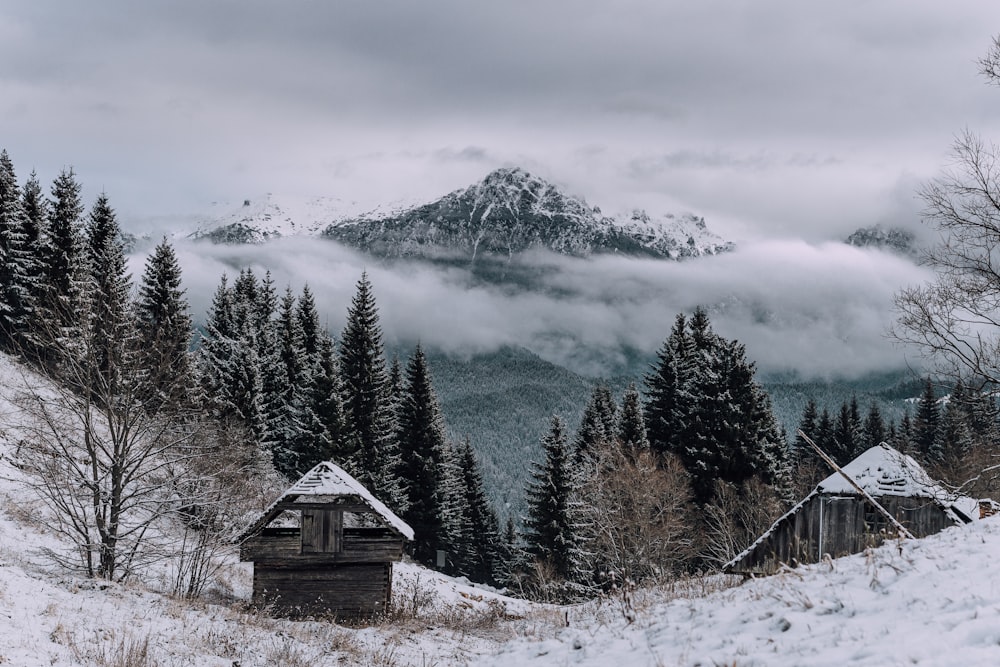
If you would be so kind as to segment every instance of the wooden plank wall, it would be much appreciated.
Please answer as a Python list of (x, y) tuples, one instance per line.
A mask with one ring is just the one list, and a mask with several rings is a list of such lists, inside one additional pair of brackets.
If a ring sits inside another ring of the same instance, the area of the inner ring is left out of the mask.
[(299, 529), (288, 529), (266, 530), (260, 534), (249, 538), (240, 545), (240, 560), (267, 563), (341, 563), (386, 562), (399, 561), (402, 557), (404, 539), (388, 531), (344, 528), (340, 552), (335, 553), (309, 552), (303, 553)]
[(296, 616), (307, 615), (330, 614), (347, 619), (369, 616), (385, 611), (390, 599), (391, 563), (331, 566), (279, 567), (263, 566), (258, 563), (254, 566), (253, 604), (280, 614)]
[[(816, 563), (827, 553), (834, 558), (864, 551), (867, 547), (880, 545), (886, 538), (895, 536), (886, 520), (859, 496), (827, 496), (817, 495), (774, 528), (770, 535), (729, 571), (736, 573), (765, 575), (775, 573), (783, 564)], [(877, 500), (917, 538), (931, 535), (954, 523), (941, 507), (929, 499), (885, 495)]]

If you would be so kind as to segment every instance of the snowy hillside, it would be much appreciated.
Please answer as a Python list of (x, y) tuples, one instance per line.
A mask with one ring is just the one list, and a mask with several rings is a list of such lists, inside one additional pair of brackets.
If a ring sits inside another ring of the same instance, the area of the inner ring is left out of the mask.
[(235, 549), (222, 554), (216, 581), (204, 599), (190, 602), (167, 595), (172, 574), (169, 562), (150, 566), (123, 585), (84, 579), (56, 569), (41, 550), (58, 546), (40, 506), (25, 491), (20, 471), (15, 467), (17, 442), (25, 435), (12, 428), (18, 410), (12, 400), (20, 385), (39, 386), (42, 381), (0, 354), (0, 665), (183, 666), (415, 666), (489, 665), (494, 667), (581, 666), (736, 665), (744, 666), (939, 665), (986, 666), (1000, 664), (1000, 570), (992, 566), (1000, 549), (1000, 516), (921, 540), (888, 544), (879, 550), (740, 584), (737, 578), (712, 576), (566, 608), (526, 603), (404, 563), (395, 567), (393, 615), (368, 627), (344, 627), (325, 621), (292, 622), (268, 617), (247, 607), (251, 584), (250, 565), (236, 562)]
[(652, 216), (640, 209), (608, 216), (582, 199), (564, 193), (555, 186), (518, 168), (494, 170), (478, 183), (422, 205), (391, 204), (373, 207), (329, 197), (297, 201), (272, 195), (243, 201), (242, 205), (217, 205), (189, 236), (226, 244), (260, 244), (274, 238), (301, 235), (322, 235), (380, 257), (451, 258), (474, 262), (486, 256), (506, 259), (532, 249), (544, 249), (564, 255), (581, 256), (604, 253), (676, 259), (716, 254), (732, 250), (734, 246), (707, 230), (704, 219), (690, 214)]

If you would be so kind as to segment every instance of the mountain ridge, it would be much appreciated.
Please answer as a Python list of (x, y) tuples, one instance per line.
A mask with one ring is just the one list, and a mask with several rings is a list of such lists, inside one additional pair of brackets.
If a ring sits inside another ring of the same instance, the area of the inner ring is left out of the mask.
[(270, 194), (262, 200), (245, 200), (242, 207), (207, 219), (188, 237), (226, 244), (260, 244), (282, 236), (309, 235), (334, 240), (381, 258), (450, 259), (473, 263), (485, 259), (508, 261), (524, 252), (539, 249), (574, 257), (609, 254), (677, 260), (732, 251), (736, 246), (709, 231), (704, 219), (692, 214), (651, 216), (642, 208), (616, 215), (605, 215), (600, 209), (521, 168), (497, 168), (480, 181), (423, 204), (409, 205), (399, 202), (372, 208), (330, 197), (313, 198), (299, 204), (281, 202)]

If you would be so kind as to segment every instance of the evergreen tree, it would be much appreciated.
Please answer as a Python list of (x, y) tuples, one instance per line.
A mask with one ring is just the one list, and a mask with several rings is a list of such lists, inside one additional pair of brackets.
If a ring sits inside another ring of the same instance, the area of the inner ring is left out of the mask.
[(130, 302), (131, 279), (128, 273), (116, 217), (105, 194), (100, 194), (91, 211), (86, 232), (86, 239), (84, 256), (88, 279), (88, 289), (79, 297), (89, 303), (88, 313), (91, 319), (88, 325), (89, 334), (93, 337), (90, 348), (96, 357), (94, 367), (103, 383), (112, 381), (109, 375), (124, 367), (123, 360), (114, 357), (122, 350), (121, 342), (128, 333), (135, 331)]
[(181, 270), (172, 246), (165, 237), (147, 259), (140, 283), (136, 308), (136, 316), (141, 343), (142, 366), (149, 372), (146, 405), (154, 411), (164, 408), (175, 410), (192, 403), (194, 383), (189, 348), (193, 333), (191, 316), (182, 283)]
[(460, 471), (462, 476), (461, 500), (461, 531), (457, 546), (457, 572), (473, 581), (496, 584), (495, 576), (501, 551), (499, 529), (497, 519), (485, 494), (482, 476), (470, 442), (466, 440), (457, 453)]
[(617, 409), (608, 387), (602, 383), (598, 383), (593, 389), (589, 400), (584, 410), (574, 444), (574, 461), (578, 466), (591, 460), (601, 446), (612, 441), (615, 436), (616, 418)]
[[(952, 394), (952, 398), (945, 407), (938, 432), (938, 439), (932, 451), (939, 458), (929, 461), (934, 464), (944, 464), (948, 468), (955, 469), (960, 468), (962, 463), (973, 447), (973, 439), (968, 427), (968, 416), (964, 405), (965, 399), (964, 388), (960, 383)], [(960, 480), (947, 480), (954, 483)], [(956, 392), (962, 392), (956, 397)]]
[(884, 421), (877, 403), (872, 402), (865, 420), (863, 430), (863, 445), (866, 450), (876, 446), (886, 441), (888, 437)]
[(53, 183), (51, 190), (51, 198), (47, 206), (49, 214), (46, 239), (40, 253), (44, 265), (43, 278), (44, 289), (43, 302), (36, 318), (37, 328), (41, 330), (49, 330), (64, 338), (70, 339), (78, 335), (79, 316), (86, 277), (86, 269), (84, 260), (81, 218), (84, 209), (80, 197), (81, 188), (71, 168), (60, 173)]
[[(281, 301), (275, 328), (275, 356), (271, 361), (271, 373), (277, 390), (267, 397), (267, 417), (271, 439), (268, 443), (276, 469), (289, 478), (296, 478), (309, 470), (329, 448), (329, 443), (325, 438), (325, 430), (312, 412), (308, 390), (312, 381), (303, 345), (303, 336), (293, 294), (290, 286)], [(260, 298), (254, 292), (250, 298)], [(313, 464), (306, 467), (308, 461)]]
[(343, 400), (348, 431), (346, 450), (350, 457), (345, 463), (354, 476), (382, 501), (399, 513), (406, 506), (406, 495), (397, 474), (400, 463), (398, 445), (392, 429), (392, 416), (388, 398), (388, 384), (378, 314), (371, 285), (366, 273), (363, 273), (349, 309), (347, 323), (340, 342)]
[(25, 213), (13, 165), (5, 149), (0, 154), (0, 348), (11, 352), (16, 346), (18, 333), (26, 327), (29, 309), (30, 253), (24, 233)]
[(635, 452), (647, 449), (649, 445), (646, 433), (644, 416), (640, 396), (634, 383), (630, 383), (623, 396), (621, 409), (616, 429), (616, 435), (618, 439), (626, 449)]
[(543, 463), (535, 464), (531, 480), (526, 490), (527, 512), (524, 537), (527, 553), (550, 568), (557, 578), (568, 583), (585, 583), (586, 577), (585, 555), (582, 545), (582, 529), (574, 477), (571, 471), (564, 423), (559, 417), (553, 416), (549, 431), (542, 441), (545, 459)]
[(739, 485), (752, 477), (758, 477), (767, 484), (784, 486), (787, 482), (787, 449), (766, 393), (754, 380), (755, 366), (746, 359), (744, 345), (725, 339), (713, 332), (706, 312), (698, 308), (687, 323), (679, 316), (671, 333), (658, 355), (659, 365), (647, 379), (647, 418), (650, 442), (656, 451), (678, 456), (691, 476), (696, 501), (704, 504), (714, 497), (716, 482), (721, 480)]
[(844, 466), (855, 458), (858, 448), (859, 434), (855, 428), (855, 424), (849, 404), (845, 402), (841, 406), (834, 427), (834, 435), (831, 449), (827, 452), (839, 466)]
[[(813, 398), (809, 398), (803, 412), (798, 429), (815, 442), (819, 442), (819, 419), (818, 406)], [(796, 434), (792, 451), (792, 458), (796, 465), (812, 460), (814, 456), (812, 449), (809, 445), (800, 435)]]
[(36, 326), (41, 320), (40, 307), (44, 303), (45, 283), (45, 265), (43, 260), (48, 222), (47, 203), (40, 183), (35, 172), (32, 171), (22, 190), (22, 229), (21, 233), (26, 254), (25, 274), (27, 281), (27, 290), (23, 322), (18, 324), (18, 343), (31, 358), (39, 358), (39, 344)]
[(312, 377), (312, 409), (323, 428), (328, 448), (322, 455), (321, 460), (346, 461), (347, 456), (344, 447), (346, 425), (342, 400), (342, 391), (339, 366), (332, 337), (325, 331), (320, 334), (318, 366)]
[(690, 356), (686, 317), (682, 314), (678, 314), (670, 334), (657, 353), (657, 362), (652, 372), (645, 377), (647, 401), (645, 407), (647, 434), (652, 450), (661, 455), (680, 452), (680, 445), (678, 440), (682, 427), (681, 418), (686, 410), (683, 405), (682, 380), (687, 377)]
[(925, 463), (930, 462), (940, 461), (942, 457), (941, 453), (937, 447), (940, 418), (940, 413), (934, 388), (930, 377), (925, 380), (923, 393), (918, 401), (913, 427), (912, 441), (917, 457)]
[(425, 355), (418, 344), (407, 365), (405, 386), (399, 408), (398, 439), (402, 463), (400, 473), (406, 483), (408, 492), (408, 510), (402, 515), (415, 532), (413, 551), (414, 559), (429, 566), (435, 563), (437, 549), (448, 551), (444, 533), (449, 499), (446, 487), (447, 444), (443, 419), (432, 384)]

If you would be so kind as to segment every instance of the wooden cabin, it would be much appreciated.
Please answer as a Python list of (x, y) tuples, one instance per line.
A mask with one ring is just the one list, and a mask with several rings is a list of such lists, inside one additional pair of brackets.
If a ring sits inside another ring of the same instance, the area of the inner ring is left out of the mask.
[[(805, 498), (777, 521), (752, 545), (723, 568), (725, 572), (749, 575), (772, 575), (783, 565), (818, 562), (827, 555), (833, 558), (861, 552), (895, 535), (894, 529), (887, 519), (839, 473), (835, 472), (824, 480)], [(966, 524), (979, 519), (982, 513), (979, 501), (950, 493), (932, 481), (916, 461), (883, 443), (866, 451), (844, 467), (844, 471), (914, 536), (918, 538), (933, 534), (949, 526)]]
[(316, 466), (285, 492), (239, 537), (240, 560), (254, 562), (252, 603), (281, 615), (332, 614), (339, 618), (356, 618), (370, 616), (386, 610), (391, 598), (392, 563), (401, 560), (405, 541), (413, 541), (413, 530), (349, 474), (330, 461)]

